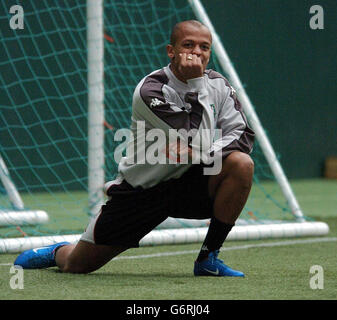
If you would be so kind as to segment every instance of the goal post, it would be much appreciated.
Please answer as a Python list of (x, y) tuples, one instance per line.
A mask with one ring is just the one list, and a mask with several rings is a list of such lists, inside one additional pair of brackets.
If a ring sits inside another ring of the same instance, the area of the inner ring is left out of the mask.
[(103, 189), (105, 176), (104, 173), (104, 129), (103, 125), (104, 121), (104, 30), (103, 25), (104, 15), (103, 0), (87, 0), (87, 38), (88, 84), (88, 184), (89, 212), (91, 216), (95, 216), (99, 211), (100, 206), (104, 203)]
[(0, 178), (6, 192), (11, 203), (13, 208), (18, 210), (22, 210), (24, 209), (24, 205), (22, 199), (15, 186), (10, 177), (9, 172), (5, 163), (1, 155), (0, 156)]
[(7, 196), (11, 205), (11, 208), (4, 208), (0, 207), (0, 227), (2, 226), (15, 225), (13, 226), (28, 225), (33, 225), (40, 224), (48, 222), (49, 217), (47, 213), (41, 210), (25, 210), (24, 203), (11, 178), (5, 163), (0, 153), (0, 180), (5, 190)]
[[(90, 219), (95, 216), (106, 199), (103, 190), (104, 182), (116, 179), (118, 165), (114, 160), (114, 155), (119, 143), (113, 138), (116, 131), (130, 126), (132, 94), (137, 83), (148, 73), (169, 64), (165, 49), (173, 25), (181, 20), (198, 19), (210, 28), (213, 36), (212, 58), (209, 66), (224, 72), (237, 92), (247, 118), (257, 137), (252, 156), (256, 165), (253, 188), (243, 212), (229, 235), (228, 240), (245, 240), (319, 236), (326, 235), (329, 231), (328, 224), (306, 218), (301, 209), (265, 132), (218, 35), (200, 1), (149, 0), (131, 2), (119, 0), (88, 0), (75, 5), (65, 2), (57, 2), (50, 6), (47, 1), (24, 3), (25, 30), (1, 30), (0, 45), (0, 110), (0, 127), (1, 153), (5, 159), (11, 159), (6, 169), (1, 157), (1, 179), (5, 196), (12, 199), (0, 215), (0, 224), (10, 216), (12, 220), (10, 226), (0, 227), (0, 253), (21, 251), (62, 241), (77, 242)], [(198, 242), (202, 242), (208, 229), (209, 220), (194, 220), (169, 218), (141, 240), (140, 246)], [(19, 215), (24, 221), (23, 228), (25, 237), (15, 229)], [(0, 10), (0, 23), (8, 20), (8, 13)], [(35, 218), (40, 216), (46, 223), (38, 224)], [(8, 179), (10, 171), (13, 179)]]
[(278, 182), (285, 197), (289, 203), (292, 212), (296, 219), (301, 222), (305, 221), (303, 214), (298, 203), (286, 176), (278, 160), (271, 144), (268, 139), (250, 100), (241, 82), (239, 77), (234, 68), (224, 47), (211, 22), (200, 0), (188, 0), (196, 16), (202, 23), (208, 27), (212, 34), (213, 44), (213, 49), (223, 70), (229, 78), (231, 84), (236, 91), (245, 113), (250, 124), (255, 133), (262, 150), (275, 177)]

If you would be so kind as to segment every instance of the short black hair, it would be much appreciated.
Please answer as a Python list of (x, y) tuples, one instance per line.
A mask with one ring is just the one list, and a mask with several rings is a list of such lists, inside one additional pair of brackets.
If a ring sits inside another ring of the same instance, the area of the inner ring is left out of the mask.
[(203, 24), (199, 21), (195, 20), (185, 20), (187, 21), (183, 21), (176, 23), (172, 29), (172, 30), (170, 38), (170, 44), (174, 46), (177, 40), (179, 31), (182, 25), (185, 24), (191, 24), (197, 27), (201, 28), (202, 27), (206, 27), (208, 30), (208, 27)]

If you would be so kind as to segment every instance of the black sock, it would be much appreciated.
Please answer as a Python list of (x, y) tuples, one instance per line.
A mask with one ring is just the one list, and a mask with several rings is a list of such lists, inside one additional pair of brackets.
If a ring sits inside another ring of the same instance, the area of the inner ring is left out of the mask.
[(214, 217), (212, 217), (211, 220), (208, 231), (197, 259), (198, 263), (199, 262), (207, 258), (210, 252), (220, 249), (227, 236), (231, 230), (234, 225), (230, 224), (224, 223), (220, 221)]

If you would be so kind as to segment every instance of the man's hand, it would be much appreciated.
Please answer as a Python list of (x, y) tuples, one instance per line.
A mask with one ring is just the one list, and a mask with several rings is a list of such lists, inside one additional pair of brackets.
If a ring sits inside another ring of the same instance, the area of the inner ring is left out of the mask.
[(166, 155), (167, 158), (177, 163), (181, 163), (185, 164), (189, 163), (192, 159), (192, 148), (183, 143), (182, 145), (179, 140), (176, 142), (171, 143), (167, 146), (165, 151)]
[(203, 76), (203, 65), (201, 59), (197, 55), (193, 54), (184, 53), (180, 53), (178, 58), (177, 61), (178, 67), (178, 71), (185, 80), (201, 77)]

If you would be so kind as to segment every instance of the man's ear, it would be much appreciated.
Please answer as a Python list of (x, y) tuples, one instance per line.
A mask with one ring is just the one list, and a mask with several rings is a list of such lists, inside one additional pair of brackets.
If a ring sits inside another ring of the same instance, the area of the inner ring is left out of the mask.
[(173, 47), (171, 44), (168, 44), (166, 47), (168, 57), (171, 59), (173, 59), (175, 55)]

